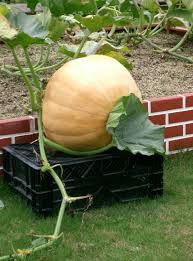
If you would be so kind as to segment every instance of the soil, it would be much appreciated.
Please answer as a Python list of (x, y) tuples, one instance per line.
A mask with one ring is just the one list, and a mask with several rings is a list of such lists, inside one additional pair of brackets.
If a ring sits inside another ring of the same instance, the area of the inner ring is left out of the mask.
[[(177, 60), (169, 55), (163, 55), (154, 51), (154, 50), (145, 44), (141, 44), (137, 46), (130, 46), (131, 52), (131, 56), (127, 59), (133, 63), (133, 67), (132, 74), (141, 90), (144, 99), (148, 99), (154, 97), (167, 96), (181, 93), (193, 92), (193, 66), (182, 61)], [(0, 71), (0, 119), (13, 117), (21, 115), (25, 115), (30, 113), (28, 102), (28, 96), (23, 81), (18, 77), (6, 74)], [(154, 39), (155, 43), (161, 43), (163, 47), (172, 47), (180, 40), (180, 36), (172, 34), (168, 35), (163, 33)], [(0, 44), (0, 67), (5, 64), (14, 65), (11, 53), (3, 44)], [(183, 47), (180, 52), (191, 56), (193, 53), (193, 43), (189, 40)], [(34, 47), (29, 51), (35, 61), (37, 61), (39, 53), (39, 47)], [(49, 61), (50, 64), (56, 63), (57, 58), (55, 48), (53, 46)], [(52, 73), (51, 71), (41, 76), (44, 78), (48, 78)], [(24, 61), (23, 54), (19, 52), (21, 61)]]

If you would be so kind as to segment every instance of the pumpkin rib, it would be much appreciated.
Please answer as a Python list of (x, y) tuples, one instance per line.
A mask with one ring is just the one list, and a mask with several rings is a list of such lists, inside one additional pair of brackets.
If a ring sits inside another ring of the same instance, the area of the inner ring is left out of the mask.
[[(105, 133), (100, 135), (91, 135), (86, 134), (83, 136), (68, 136), (58, 135), (55, 133), (51, 133), (50, 131), (46, 131), (46, 128), (45, 131), (46, 135), (50, 135), (49, 136), (51, 140), (55, 140), (55, 142), (65, 147), (76, 150), (78, 149), (81, 150), (90, 150), (91, 148), (96, 149), (102, 147), (103, 144), (106, 145), (110, 144), (112, 139), (112, 138), (109, 134), (107, 137)], [(96, 141), (97, 142), (92, 143), (92, 141), (94, 137)], [(97, 140), (96, 138), (97, 136), (98, 138)], [(62, 143), (61, 141), (62, 139)]]
[[(71, 132), (70, 135), (64, 134), (62, 132), (58, 132), (57, 130), (57, 132), (54, 130), (49, 129), (49, 133), (50, 132), (57, 135), (68, 137), (78, 137), (76, 136), (81, 137), (82, 137), (88, 134), (96, 133), (94, 134), (98, 133), (96, 131), (96, 129), (91, 131), (89, 131), (85, 134), (72, 135), (74, 134)], [(46, 127), (43, 128), (46, 130)]]
[(63, 104), (58, 104), (57, 101), (55, 101), (51, 100), (50, 102), (49, 100), (49, 103), (53, 103), (57, 106), (60, 106), (62, 108), (68, 108), (68, 109), (73, 111), (82, 112), (88, 114), (92, 116), (94, 115), (95, 116), (103, 116), (103, 118), (106, 114), (105, 112), (103, 113), (97, 113), (99, 112), (94, 113), (87, 111), (81, 109), (81, 107), (77, 108), (79, 107), (74, 107), (76, 108), (73, 107), (65, 106), (65, 104), (61, 105)]
[[(60, 96), (57, 97), (56, 94), (53, 98), (53, 95), (49, 92), (49, 88), (47, 93), (49, 93), (45, 96), (45, 100), (50, 99), (48, 100), (56, 101), (57, 104), (62, 106), (62, 107), (66, 106), (70, 108), (70, 107), (74, 109), (77, 108), (77, 110), (81, 110), (89, 113), (91, 112), (87, 111), (83, 110), (83, 107), (79, 105), (80, 103), (81, 105), (81, 101), (84, 102), (85, 97), (89, 94), (85, 92), (83, 97), (82, 93), (80, 93), (79, 97), (72, 97), (72, 95), (68, 94), (67, 95), (64, 89), (63, 92), (65, 92), (65, 101), (59, 100), (60, 98), (61, 100), (62, 91), (58, 90), (57, 91), (55, 87), (55, 90), (53, 90), (57, 93), (60, 93)], [(91, 105), (95, 105), (95, 106), (97, 109), (95, 112), (103, 114), (106, 109), (106, 107), (107, 103), (105, 101), (105, 99), (100, 99), (103, 100), (99, 102), (99, 99), (96, 99), (99, 97), (92, 97), (92, 100), (88, 102), (88, 100), (86, 106), (91, 107)], [(73, 102), (73, 100), (77, 100), (78, 102), (76, 103)], [(106, 104), (106, 105), (101, 106), (101, 104)], [(77, 103), (79, 102), (79, 104)]]
[[(58, 86), (61, 90), (59, 91), (64, 91), (66, 95), (66, 93), (70, 90), (72, 85), (74, 86), (78, 85), (79, 84), (82, 87), (80, 91), (79, 89), (81, 95), (80, 98), (85, 94), (87, 95), (88, 90), (92, 92), (94, 91), (90, 88), (93, 86), (96, 86), (96, 81), (93, 81), (93, 79), (88, 79), (84, 81), (80, 82), (82, 81), (79, 79), (78, 80), (76, 79), (73, 81), (79, 81), (78, 84), (74, 83), (70, 85), (69, 83), (67, 84), (64, 83), (71, 77), (69, 76), (67, 74), (67, 78), (65, 75), (65, 78), (63, 80), (63, 85)], [(97, 100), (96, 93), (93, 96), (93, 100), (96, 104), (104, 109), (105, 109), (105, 105), (108, 100), (108, 102), (110, 101), (107, 93), (106, 95), (104, 90), (103, 92), (103, 89), (101, 85), (101, 88), (99, 83), (100, 91), (101, 91), (99, 96)], [(56, 77), (56, 76), (52, 79), (51, 77), (50, 83), (54, 82)], [(99, 100), (100, 102), (101, 97), (103, 97), (103, 102), (98, 104)], [(85, 93), (81, 93), (82, 89), (86, 90)], [(62, 72), (65, 73), (65, 72), (66, 71)], [(63, 87), (64, 85), (65, 87), (65, 88)], [(72, 77), (74, 76), (70, 76)]]
[[(86, 115), (81, 112), (82, 118), (81, 122), (78, 129), (77, 128), (76, 123), (73, 119), (72, 113), (70, 108), (66, 108), (66, 107), (59, 109), (58, 108), (58, 113), (50, 111), (49, 114), (45, 114), (44, 111), (47, 107), (48, 105), (44, 105), (43, 112), (43, 118), (44, 126), (55, 132), (59, 134), (63, 133), (64, 135), (67, 133), (72, 133), (70, 134), (76, 133), (76, 135), (80, 135), (86, 131), (87, 133), (91, 131), (91, 127), (93, 132), (94, 131), (101, 130), (105, 127), (108, 117), (108, 115), (101, 117), (93, 117), (96, 116), (91, 114)], [(49, 103), (49, 108), (50, 109), (52, 102), (53, 104), (56, 109), (58, 105), (54, 104), (51, 100)], [(77, 111), (73, 111), (73, 112), (76, 116)], [(60, 123), (63, 121), (63, 124)], [(62, 116), (62, 120), (61, 119)]]

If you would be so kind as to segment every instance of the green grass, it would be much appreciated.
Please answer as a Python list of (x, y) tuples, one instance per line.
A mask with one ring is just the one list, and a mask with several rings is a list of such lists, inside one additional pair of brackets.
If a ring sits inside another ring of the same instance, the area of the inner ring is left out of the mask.
[[(189, 154), (182, 154), (165, 160), (164, 175), (164, 196), (155, 200), (145, 199), (139, 202), (135, 202), (89, 211), (85, 214), (83, 220), (81, 214), (77, 214), (73, 218), (69, 215), (65, 215), (62, 228), (64, 236), (57, 244), (54, 248), (42, 251), (35, 255), (31, 256), (28, 260), (41, 261), (61, 261), (65, 260), (78, 261), (93, 261), (97, 260), (106, 261), (139, 261), (159, 261), (175, 260), (184, 261), (193, 260), (193, 156), (190, 152)], [(0, 185), (0, 199), (2, 199), (5, 205), (4, 209), (0, 211), (0, 256), (11, 252), (12, 246), (16, 249), (26, 247), (30, 244), (30, 237), (27, 235), (32, 232), (49, 234), (53, 232), (56, 218), (52, 217), (46, 219), (40, 218), (31, 212), (31, 211), (19, 197), (15, 195), (1, 182)]]

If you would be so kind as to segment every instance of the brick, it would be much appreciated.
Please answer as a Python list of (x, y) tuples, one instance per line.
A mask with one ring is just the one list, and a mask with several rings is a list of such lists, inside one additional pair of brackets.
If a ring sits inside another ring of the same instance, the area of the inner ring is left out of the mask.
[(185, 138), (173, 141), (170, 141), (169, 144), (169, 149), (170, 151), (183, 149), (193, 147), (193, 137), (188, 137), (190, 138)]
[(155, 98), (151, 99), (151, 112), (157, 112), (170, 110), (175, 109), (182, 108), (183, 106), (183, 100), (181, 96), (170, 96), (166, 97), (160, 98)]
[(186, 100), (185, 106), (188, 107), (192, 107), (193, 105), (193, 93), (188, 93), (183, 95), (187, 98), (185, 98)]
[(30, 131), (30, 119), (27, 115), (26, 117), (20, 117), (12, 119), (10, 119), (0, 120), (0, 135), (3, 135), (12, 134), (26, 132)]
[(165, 138), (169, 138), (178, 136), (182, 136), (183, 134), (183, 127), (181, 124), (180, 126), (176, 126), (170, 127), (165, 128), (164, 133)]
[(193, 134), (193, 123), (189, 124), (186, 124), (186, 134)]
[(193, 110), (189, 110), (191, 111), (186, 111), (180, 112), (170, 113), (169, 116), (169, 123), (173, 123), (182, 122), (186, 121), (193, 120)]
[(35, 120), (35, 130), (38, 130), (38, 121), (36, 117)]
[(4, 155), (0, 154), (0, 168), (3, 164), (3, 156)]
[(144, 99), (143, 104), (145, 107), (148, 112), (148, 102), (149, 101), (145, 100)]
[(0, 149), (1, 149), (6, 146), (10, 144), (11, 144), (11, 138), (1, 138), (0, 141)]
[(25, 143), (29, 143), (37, 139), (38, 138), (38, 134), (36, 133), (34, 134), (28, 134), (20, 136), (15, 137), (15, 142), (16, 144)]
[(149, 119), (155, 124), (161, 125), (165, 125), (165, 114), (160, 114), (162, 115), (149, 116)]

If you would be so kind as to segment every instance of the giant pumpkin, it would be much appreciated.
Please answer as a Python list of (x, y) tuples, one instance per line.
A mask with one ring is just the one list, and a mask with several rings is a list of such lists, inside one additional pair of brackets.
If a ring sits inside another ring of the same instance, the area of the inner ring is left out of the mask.
[(45, 94), (43, 101), (43, 125), (46, 136), (52, 141), (63, 146), (74, 150), (85, 151), (91, 150), (103, 147), (111, 142), (111, 137), (106, 130), (106, 124), (109, 114), (121, 96), (128, 96), (131, 92), (141, 99), (141, 94), (134, 80), (125, 67), (116, 60), (110, 57), (102, 55), (90, 55), (90, 56), (70, 61), (65, 64), (53, 74), (46, 87)]

